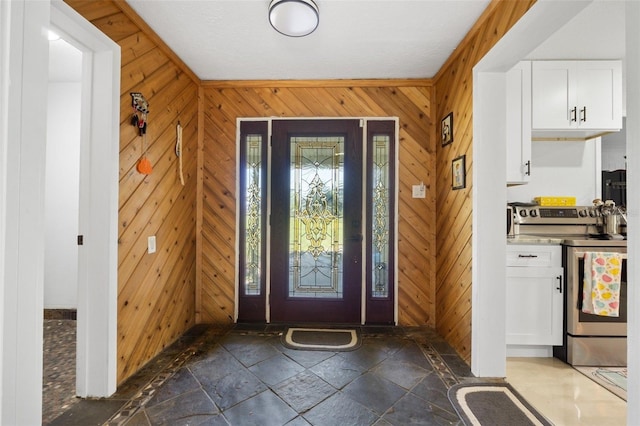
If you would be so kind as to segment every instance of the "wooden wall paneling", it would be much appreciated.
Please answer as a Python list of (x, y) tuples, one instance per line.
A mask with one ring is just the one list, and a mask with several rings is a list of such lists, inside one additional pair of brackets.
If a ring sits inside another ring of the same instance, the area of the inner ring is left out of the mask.
[[(472, 216), (473, 126), (472, 70), (474, 66), (531, 6), (536, 0), (519, 1), (494, 0), (489, 6), (435, 77), (435, 108), (436, 120), (434, 128), (439, 129), (439, 121), (450, 112), (454, 112), (454, 142), (444, 147), (438, 142), (436, 160), (436, 197), (437, 212), (436, 227), (437, 267), (436, 272), (437, 330), (468, 363), (471, 358), (471, 314)], [(453, 191), (451, 187), (451, 160), (462, 154), (466, 155), (466, 189)]]
[[(121, 93), (127, 93), (130, 91), (141, 91), (139, 90), (134, 90), (139, 84), (146, 80), (150, 70), (157, 70), (162, 69), (162, 67), (169, 64), (169, 60), (160, 49), (152, 49), (141, 56), (134, 61), (127, 64), (122, 67), (121, 82)], [(144, 92), (145, 97), (150, 95)]]
[[(197, 94), (200, 81), (138, 16), (125, 2), (112, 0), (67, 0), (68, 4), (119, 45), (122, 53), (121, 68), (119, 251), (118, 286), (118, 382), (122, 382), (180, 336), (195, 322), (196, 227), (197, 161), (199, 131)], [(136, 172), (135, 166), (142, 152), (142, 142), (134, 127), (129, 124), (132, 113), (130, 91), (141, 91), (150, 102), (149, 126), (147, 131), (148, 155), (153, 165), (153, 173), (146, 177)], [(175, 154), (176, 126), (179, 119), (183, 127), (183, 163), (186, 185), (182, 187), (177, 177), (177, 158)], [(146, 253), (146, 239), (151, 235), (157, 236), (157, 252), (152, 255)]]
[(147, 53), (155, 48), (155, 44), (144, 34), (138, 32), (120, 41), (121, 53), (121, 66), (125, 66)]
[[(187, 239), (196, 237), (191, 232), (183, 233), (182, 229), (191, 229), (194, 225), (194, 218), (191, 211), (195, 206), (190, 209), (182, 205), (177, 206), (189, 198), (186, 191), (192, 189), (193, 182), (184, 187), (185, 193), (181, 195), (179, 189), (168, 193), (164, 200), (158, 206), (157, 213), (151, 216), (149, 223), (153, 225), (139, 239), (138, 250), (142, 253), (137, 257), (141, 259), (132, 271), (127, 281), (121, 284), (119, 295), (119, 303), (124, 307), (131, 306), (131, 300), (136, 300), (136, 292), (145, 292), (152, 291), (158, 280), (154, 280), (154, 285), (143, 286), (135, 284), (147, 281), (149, 273), (157, 275), (163, 282), (166, 270), (177, 267), (181, 264), (164, 264), (172, 259), (166, 255), (173, 247), (177, 236)], [(146, 249), (146, 238), (147, 234), (155, 234), (157, 238), (157, 256), (144, 256)], [(172, 184), (174, 188), (184, 188), (175, 180)], [(195, 161), (190, 161), (186, 166), (192, 167)], [(120, 315), (125, 315), (127, 310), (123, 308)], [(128, 257), (134, 258), (133, 254)]]
[[(142, 186), (146, 189), (150, 187), (150, 192), (144, 198), (156, 208), (139, 210), (136, 205), (129, 206), (128, 204), (123, 205), (120, 215), (121, 225), (121, 231), (119, 237), (119, 268), (122, 275), (129, 276), (135, 268), (139, 257), (145, 253), (147, 243), (146, 236), (154, 234), (157, 230), (157, 223), (162, 220), (164, 212), (168, 211), (176, 201), (184, 190), (179, 183), (177, 175), (177, 159), (173, 160), (174, 151), (172, 146), (166, 150), (163, 157), (169, 157), (167, 160), (155, 164), (154, 173), (166, 175), (154, 189), (149, 183)], [(183, 137), (187, 136), (195, 137), (194, 133), (184, 132)], [(184, 166), (189, 165), (187, 157)], [(189, 176), (185, 174), (185, 180)]]
[(366, 89), (359, 87), (350, 87), (346, 89), (340, 88), (336, 88), (333, 92), (334, 99), (338, 104), (344, 106), (346, 111), (345, 116), (383, 116), (379, 106), (366, 94)]
[[(145, 203), (145, 198), (141, 198), (139, 191), (152, 191), (154, 187), (149, 185), (150, 180), (138, 172), (136, 167), (146, 145), (146, 151), (145, 155), (155, 167), (161, 157), (162, 152), (168, 148), (159, 144), (167, 145), (171, 143), (175, 144), (175, 127), (178, 121), (178, 110), (172, 114), (168, 111), (159, 110), (155, 115), (149, 114), (146, 140), (138, 135), (121, 151), (121, 171), (119, 200), (121, 206), (130, 203), (139, 205)], [(191, 97), (177, 100), (179, 107), (189, 108), (189, 103), (193, 104), (190, 115), (194, 118), (197, 113), (196, 108), (197, 98), (193, 89), (189, 89)], [(125, 128), (123, 133), (127, 134), (136, 128), (125, 122)], [(122, 218), (121, 223), (128, 219), (125, 214)], [(129, 169), (124, 171), (125, 166)], [(135, 193), (136, 197), (132, 198)], [(131, 213), (135, 214), (136, 210)]]
[(88, 21), (92, 21), (121, 13), (121, 9), (111, 0), (66, 0), (65, 2), (71, 6)]
[[(235, 253), (235, 190), (236, 174), (235, 153), (236, 119), (240, 117), (351, 117), (372, 116), (377, 117), (398, 116), (400, 121), (399, 174), (399, 289), (400, 322), (404, 325), (435, 325), (435, 170), (427, 170), (435, 165), (435, 146), (432, 135), (433, 119), (430, 115), (431, 110), (432, 86), (428, 80), (414, 81), (396, 81), (223, 82), (204, 82), (203, 202), (202, 251), (201, 315), (202, 321), (229, 322), (234, 307)], [(411, 186), (422, 181), (429, 189), (427, 199), (412, 199)]]
[[(439, 274), (444, 281), (454, 283), (453, 285), (439, 287), (439, 295), (445, 300), (449, 300), (453, 302), (458, 302), (466, 290), (465, 286), (468, 284), (471, 261), (471, 253), (467, 250), (463, 250), (467, 245), (471, 244), (471, 239), (461, 239), (454, 256), (449, 256), (455, 259), (449, 266), (445, 272)], [(458, 305), (455, 303), (449, 304), (438, 304), (437, 308), (438, 318), (442, 318), (442, 321), (439, 321), (439, 325), (446, 326), (447, 320), (456, 320), (448, 315), (452, 308)]]
[(198, 306), (201, 321), (222, 324), (228, 324), (234, 321), (235, 285), (235, 189), (236, 181), (235, 174), (227, 171), (235, 170), (236, 154), (236, 116), (244, 110), (256, 115), (260, 104), (249, 101), (233, 90), (221, 89), (209, 91), (204, 90), (203, 192), (202, 203), (202, 216), (203, 220), (202, 233), (202, 281), (200, 287), (200, 306)]
[[(188, 275), (180, 277), (177, 272), (186, 272), (177, 267), (175, 275), (170, 268), (162, 267), (171, 259), (180, 258), (195, 259), (194, 235), (185, 234), (177, 235), (175, 241), (171, 241), (170, 236), (160, 234), (159, 239), (165, 238), (167, 247), (162, 247), (147, 276), (145, 281), (153, 281), (154, 285), (144, 287), (137, 300), (144, 300), (144, 305), (139, 305), (139, 309), (127, 309), (129, 305), (121, 307), (120, 311), (123, 316), (122, 325), (135, 324), (127, 329), (119, 327), (119, 338), (123, 343), (121, 353), (130, 356), (122, 355), (119, 366), (121, 376), (135, 372), (166, 346), (168, 342), (174, 342), (183, 332), (194, 324), (194, 297), (195, 285), (192, 276), (193, 262), (189, 262), (191, 267)], [(177, 219), (175, 223), (194, 222), (192, 214), (186, 209), (181, 209), (168, 218)], [(191, 294), (182, 298), (183, 303), (179, 308), (177, 297), (187, 285)], [(181, 256), (181, 250), (186, 247), (185, 254)]]
[[(121, 86), (121, 111), (120, 120), (121, 124), (129, 123), (131, 118), (132, 112), (130, 92), (138, 92), (142, 93), (150, 103), (150, 114), (154, 113), (153, 104), (158, 105), (158, 102), (151, 102), (156, 93), (169, 85), (175, 80), (182, 79), (186, 79), (184, 75), (176, 67), (172, 67), (169, 63), (157, 69), (146, 77), (144, 81), (133, 83), (128, 87)], [(130, 65), (136, 64), (131, 62)]]
[(396, 90), (398, 90), (404, 94), (410, 101), (421, 109), (425, 113), (419, 115), (419, 118), (422, 119), (428, 120), (428, 127), (432, 127), (431, 112), (431, 97), (427, 95), (426, 91), (416, 88), (404, 87), (400, 87)]
[(196, 323), (203, 323), (202, 314), (202, 248), (203, 204), (203, 195), (204, 145), (204, 123), (205, 119), (204, 110), (204, 90), (201, 85), (198, 89), (198, 99), (197, 130), (197, 145), (195, 155), (197, 160), (196, 181), (196, 232), (195, 295), (195, 319)]
[[(127, 188), (127, 192), (121, 197), (121, 205), (119, 217), (120, 225), (120, 244), (119, 255), (120, 263), (127, 253), (124, 243), (129, 229), (136, 228), (135, 223), (142, 224), (144, 212), (141, 208), (148, 202), (154, 205), (160, 204), (160, 200), (165, 197), (167, 186), (176, 182), (162, 179), (154, 179), (154, 175), (165, 176), (168, 170), (173, 174), (177, 174), (177, 157), (175, 157), (175, 129), (176, 122), (165, 128), (161, 135), (162, 147), (158, 142), (150, 146), (146, 156), (151, 162), (153, 166), (153, 173), (149, 176), (142, 175), (136, 169), (134, 163), (128, 174), (121, 179), (121, 187)], [(183, 133), (183, 140), (185, 135), (194, 137), (193, 131), (188, 128)], [(154, 214), (154, 210), (147, 213)]]
[[(123, 259), (119, 267), (122, 277), (127, 277), (122, 279), (119, 291), (120, 302), (128, 305), (129, 299), (136, 299), (132, 293), (140, 289), (144, 292), (144, 287), (139, 287), (136, 283), (144, 282), (148, 273), (154, 266), (164, 255), (161, 251), (168, 242), (163, 240), (163, 233), (178, 227), (178, 229), (190, 229), (192, 225), (176, 221), (176, 216), (183, 212), (191, 213), (195, 206), (191, 208), (177, 207), (183, 199), (180, 195), (188, 187), (182, 187), (176, 177), (167, 177), (164, 182), (158, 202), (154, 204), (155, 209), (149, 213), (145, 213), (143, 223), (133, 232), (128, 253)], [(148, 235), (156, 235), (157, 240), (158, 256), (146, 256)], [(166, 175), (174, 175), (174, 168), (166, 171)], [(167, 267), (172, 267), (170, 263)]]
[[(286, 96), (289, 92), (288, 90), (284, 91), (277, 88), (255, 88), (246, 91), (251, 95), (247, 100), (252, 101), (252, 98), (261, 99), (265, 99), (266, 103), (269, 107), (268, 110), (272, 115), (282, 117), (289, 117), (296, 116), (300, 117), (309, 116), (313, 113), (305, 104), (301, 102), (298, 96)], [(267, 112), (256, 115), (260, 116), (265, 114)]]
[(140, 29), (123, 13), (119, 13), (94, 19), (91, 22), (116, 42), (119, 42), (129, 36), (140, 31)]

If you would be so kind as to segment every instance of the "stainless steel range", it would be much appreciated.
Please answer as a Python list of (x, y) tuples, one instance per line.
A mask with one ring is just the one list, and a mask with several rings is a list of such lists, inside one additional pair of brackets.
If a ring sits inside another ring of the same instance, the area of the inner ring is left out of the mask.
[[(557, 243), (562, 245), (565, 289), (564, 308), (564, 330), (563, 345), (554, 347), (554, 356), (563, 360), (572, 365), (615, 366), (626, 366), (627, 300), (626, 254), (627, 250), (625, 235), (617, 227), (613, 232), (611, 226), (607, 226), (608, 211), (602, 206), (546, 207), (518, 204), (508, 206), (507, 215), (507, 232), (510, 237), (525, 241), (529, 238), (534, 239), (548, 239), (548, 243)], [(584, 254), (592, 252), (612, 252), (621, 253), (622, 261), (622, 274), (620, 294), (620, 308), (618, 317), (605, 317), (582, 312), (582, 303), (583, 281), (585, 267)]]

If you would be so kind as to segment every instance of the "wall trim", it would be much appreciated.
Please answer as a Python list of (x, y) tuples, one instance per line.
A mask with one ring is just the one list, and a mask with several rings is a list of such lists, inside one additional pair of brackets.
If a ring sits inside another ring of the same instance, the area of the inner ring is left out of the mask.
[(333, 88), (356, 87), (432, 87), (434, 83), (434, 79), (356, 79), (354, 80), (347, 79), (343, 80), (206, 80), (201, 82), (202, 87), (223, 89), (226, 88), (243, 88), (247, 87), (252, 88)]

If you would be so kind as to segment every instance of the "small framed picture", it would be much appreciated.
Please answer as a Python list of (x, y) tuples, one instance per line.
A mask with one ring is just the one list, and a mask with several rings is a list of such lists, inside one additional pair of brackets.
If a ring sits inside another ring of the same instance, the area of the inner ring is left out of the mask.
[(455, 190), (462, 189), (466, 187), (466, 182), (465, 159), (465, 154), (452, 160), (452, 189)]
[(453, 112), (450, 112), (441, 122), (441, 141), (443, 147), (453, 142)]

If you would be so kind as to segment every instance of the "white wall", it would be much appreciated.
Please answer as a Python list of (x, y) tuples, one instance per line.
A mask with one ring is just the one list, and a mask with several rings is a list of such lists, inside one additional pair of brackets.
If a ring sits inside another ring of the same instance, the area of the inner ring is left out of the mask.
[(78, 261), (78, 249), (76, 237), (78, 233), (79, 184), (80, 138), (80, 124), (81, 82), (49, 82), (47, 124), (47, 144), (45, 182), (45, 262), (44, 305), (45, 309), (77, 309)]
[(2, 369), (0, 425), (36, 425), (41, 423), (42, 391), (43, 280), (44, 270), (44, 180), (46, 128), (46, 110), (48, 50), (46, 29), (49, 24), (50, 4), (46, 1), (13, 0), (9, 2), (0, 1), (2, 10), (0, 34), (2, 65), (0, 71), (3, 88), (0, 101), (3, 106), (0, 137), (0, 149), (3, 153), (0, 186), (0, 220), (5, 221), (2, 245), (3, 267), (0, 271), (0, 288), (3, 293), (0, 313), (3, 317), (1, 330), (2, 348), (0, 363)]
[[(637, 24), (640, 20), (640, 2), (630, 1), (626, 3), (627, 88), (627, 132), (628, 140), (636, 142), (627, 144), (627, 153), (629, 168), (627, 176), (629, 194), (637, 194), (640, 189), (640, 150), (637, 142), (640, 138), (640, 33), (637, 29)], [(628, 282), (632, 283), (628, 289), (628, 347), (627, 351), (628, 367), (628, 392), (627, 417), (629, 425), (637, 422), (640, 417), (640, 358), (640, 290), (637, 284), (640, 283), (640, 268), (635, 261), (628, 264)], [(629, 197), (627, 206), (629, 222), (628, 231), (628, 256), (632, 259), (640, 259), (640, 207), (638, 197)]]
[(601, 171), (600, 138), (586, 141), (532, 141), (532, 155), (531, 180), (529, 184), (511, 187), (507, 188), (507, 201), (512, 202), (531, 202), (536, 196), (575, 196), (577, 205), (591, 205), (594, 198), (600, 198), (601, 190)]

